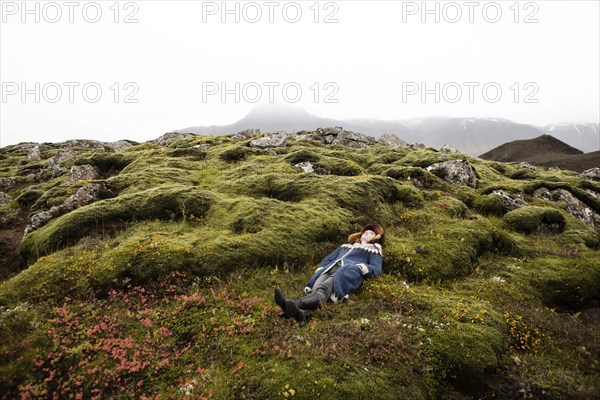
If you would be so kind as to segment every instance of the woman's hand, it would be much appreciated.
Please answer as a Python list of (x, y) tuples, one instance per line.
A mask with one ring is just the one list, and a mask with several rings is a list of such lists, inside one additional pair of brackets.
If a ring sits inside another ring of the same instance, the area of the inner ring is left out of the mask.
[(363, 263), (359, 263), (358, 265), (357, 263), (357, 267), (361, 270), (361, 274), (364, 275), (368, 274), (369, 272), (368, 266)]

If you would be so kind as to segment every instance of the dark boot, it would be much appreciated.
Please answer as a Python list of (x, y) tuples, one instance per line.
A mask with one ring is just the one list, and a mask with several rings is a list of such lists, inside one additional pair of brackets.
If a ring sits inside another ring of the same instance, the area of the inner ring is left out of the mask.
[[(326, 298), (324, 294), (319, 291), (315, 291), (307, 295), (296, 300), (296, 304), (298, 308), (305, 310), (315, 310), (321, 306), (322, 302), (326, 302)], [(287, 303), (286, 306), (287, 308)]]
[(290, 317), (294, 317), (300, 324), (301, 327), (306, 324), (313, 313), (313, 311), (320, 307), (321, 304), (324, 300), (324, 295), (316, 290), (315, 292), (295, 300), (287, 299), (285, 303), (285, 312)]
[(296, 319), (301, 327), (305, 325), (309, 320), (313, 312), (309, 310), (304, 310), (298, 307), (299, 300), (295, 300), (287, 299), (286, 302), (286, 313), (287, 315)]
[(276, 288), (275, 290), (274, 299), (277, 305), (282, 309), (282, 313), (279, 314), (279, 316), (287, 318), (289, 317), (286, 312), (286, 300), (280, 288)]

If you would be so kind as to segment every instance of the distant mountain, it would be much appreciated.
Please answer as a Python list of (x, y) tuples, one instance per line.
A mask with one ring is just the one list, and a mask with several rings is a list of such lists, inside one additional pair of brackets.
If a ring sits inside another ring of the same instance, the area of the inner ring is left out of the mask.
[(534, 165), (550, 167), (554, 166), (559, 168), (572, 170), (580, 172), (600, 165), (600, 151), (593, 152), (584, 154), (579, 150), (549, 135), (542, 135), (534, 139), (526, 140), (518, 140), (506, 143), (480, 156), (482, 159), (505, 162), (527, 162)]
[[(300, 107), (285, 104), (266, 104), (255, 107), (242, 119), (232, 124), (220, 126), (194, 126), (174, 131), (199, 134), (229, 134), (252, 128), (256, 128), (271, 132), (275, 131), (296, 132), (302, 130), (314, 130), (319, 127), (342, 126), (346, 130), (359, 132), (371, 136), (378, 137), (387, 132), (395, 134), (407, 142), (419, 142), (431, 147), (438, 148), (446, 144), (457, 148), (464, 153), (476, 156), (508, 142), (523, 139), (534, 139), (549, 130), (561, 132), (561, 139), (573, 146), (584, 149), (599, 150), (592, 145), (599, 142), (598, 124), (571, 124), (570, 128), (559, 124), (542, 127), (516, 123), (507, 119), (497, 118), (468, 118), (430, 117), (387, 121), (372, 119), (359, 119), (341, 120), (321, 117), (309, 113)], [(579, 137), (572, 132), (582, 132)]]
[(592, 152), (600, 150), (600, 123), (587, 123), (583, 122), (575, 123), (570, 123), (566, 122), (547, 125), (542, 128), (546, 133), (551, 135), (558, 139), (563, 141), (585, 152)]
[(231, 124), (219, 126), (195, 126), (177, 130), (174, 132), (214, 135), (212, 134), (229, 134), (252, 128), (257, 128), (263, 131), (273, 132), (277, 131), (294, 132), (302, 130), (313, 130), (319, 127), (339, 126), (343, 121), (327, 118), (320, 117), (309, 113), (300, 107), (291, 105), (274, 103), (260, 105), (252, 109), (245, 117), (238, 121)]
[(428, 118), (413, 127), (420, 137), (422, 142), (432, 147), (437, 148), (447, 144), (459, 149), (463, 152), (472, 155), (478, 155), (509, 141), (534, 138), (542, 133), (539, 129), (529, 125), (519, 124), (506, 119), (494, 118), (462, 118), (432, 119)]

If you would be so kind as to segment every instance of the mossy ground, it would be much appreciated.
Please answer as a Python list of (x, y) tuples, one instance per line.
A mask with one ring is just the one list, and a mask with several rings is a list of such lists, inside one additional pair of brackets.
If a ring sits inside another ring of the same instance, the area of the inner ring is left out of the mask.
[[(0, 285), (0, 397), (45, 398), (275, 398), (480, 399), (513, 398), (586, 399), (599, 397), (600, 351), (596, 321), (586, 317), (600, 305), (599, 233), (567, 213), (561, 205), (531, 198), (537, 187), (564, 188), (596, 210), (598, 200), (587, 191), (600, 192), (600, 188), (566, 171), (519, 173), (514, 165), (470, 159), (479, 178), (476, 189), (451, 185), (422, 168), (454, 157), (428, 150), (394, 149), (380, 146), (358, 149), (293, 142), (271, 154), (221, 136), (179, 140), (164, 148), (150, 144), (133, 146), (118, 154), (84, 150), (68, 163), (96, 165), (111, 196), (57, 218), (27, 236), (21, 245), (30, 267)], [(328, 304), (302, 329), (292, 320), (282, 319), (272, 299), (274, 287), (280, 286), (286, 295), (296, 297), (321, 258), (342, 243), (348, 234), (373, 221), (385, 226), (384, 275), (366, 282), (362, 289), (342, 304)], [(9, 193), (14, 200), (0, 207), (1, 224), (9, 225), (17, 213), (35, 213), (60, 203), (83, 182), (66, 184), (61, 177), (39, 182), (40, 188), (29, 190), (26, 175), (46, 162), (29, 160), (5, 147), (0, 163), (1, 176), (18, 176)], [(522, 194), (531, 205), (503, 215), (486, 201), (494, 189)], [(306, 160), (314, 163), (323, 174), (305, 174), (292, 165)], [(193, 146), (209, 143), (208, 151)], [(542, 229), (554, 223), (559, 229)]]

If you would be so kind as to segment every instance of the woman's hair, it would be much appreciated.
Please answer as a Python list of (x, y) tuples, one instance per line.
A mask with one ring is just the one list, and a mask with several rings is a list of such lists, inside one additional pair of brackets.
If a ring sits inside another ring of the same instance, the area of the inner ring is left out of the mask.
[(348, 238), (348, 243), (353, 244), (359, 242), (362, 235), (365, 231), (369, 230), (373, 231), (376, 235), (374, 239), (373, 239), (368, 243), (378, 243), (382, 246), (384, 246), (385, 238), (384, 231), (380, 224), (370, 224), (363, 227), (361, 231), (351, 234)]

